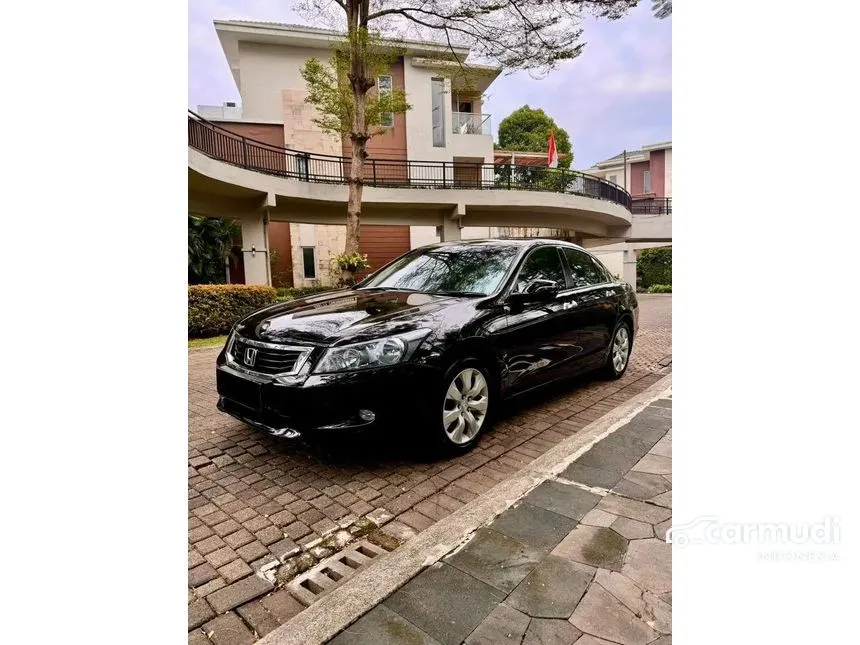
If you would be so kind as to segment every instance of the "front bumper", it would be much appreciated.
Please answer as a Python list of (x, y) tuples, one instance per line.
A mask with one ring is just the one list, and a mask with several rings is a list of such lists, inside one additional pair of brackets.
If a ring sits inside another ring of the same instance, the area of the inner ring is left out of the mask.
[(408, 363), (390, 367), (339, 374), (312, 375), (298, 379), (293, 384), (284, 384), (262, 375), (254, 375), (239, 371), (226, 364), (219, 364), (216, 371), (217, 388), (219, 396), (218, 409), (273, 436), (295, 438), (307, 433), (336, 432), (362, 430), (381, 423), (395, 422), (413, 426), (419, 409), (419, 398), (437, 384), (440, 375), (431, 367)]

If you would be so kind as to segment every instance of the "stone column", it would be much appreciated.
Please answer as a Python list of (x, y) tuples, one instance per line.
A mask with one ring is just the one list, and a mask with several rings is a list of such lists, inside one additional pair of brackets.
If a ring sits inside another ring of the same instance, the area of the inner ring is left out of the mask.
[(440, 237), (440, 241), (444, 242), (449, 241), (457, 241), (461, 240), (462, 218), (465, 214), (465, 208), (461, 205), (457, 205), (450, 214), (443, 216), (442, 225), (437, 227), (437, 233)]
[(621, 278), (635, 289), (637, 281), (636, 262), (636, 256), (635, 251), (631, 249), (627, 249), (622, 252), (623, 258), (623, 268)]
[(259, 212), (243, 214), (240, 219), (242, 230), (242, 244), (245, 278), (245, 284), (252, 285), (271, 285), (267, 225), (268, 215), (264, 210)]

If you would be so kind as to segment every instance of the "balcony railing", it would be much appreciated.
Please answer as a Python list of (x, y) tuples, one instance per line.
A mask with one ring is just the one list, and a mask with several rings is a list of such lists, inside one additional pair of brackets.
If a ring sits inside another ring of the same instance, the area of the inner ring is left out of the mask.
[(672, 198), (671, 198), (640, 200), (636, 200), (632, 201), (630, 211), (634, 214), (672, 214)]
[(491, 135), (491, 115), (487, 114), (479, 114), (456, 112), (452, 112), (452, 132), (455, 134), (476, 134)]
[[(611, 182), (573, 170), (504, 164), (489, 164), (458, 162), (413, 161), (369, 158), (365, 163), (364, 185), (385, 188), (524, 190), (575, 194), (617, 203), (630, 210), (632, 197), (626, 191)], [(206, 120), (189, 110), (188, 123), (188, 145), (212, 158), (253, 171), (307, 182), (347, 184), (352, 164), (351, 158), (303, 152), (280, 147), (244, 137)]]

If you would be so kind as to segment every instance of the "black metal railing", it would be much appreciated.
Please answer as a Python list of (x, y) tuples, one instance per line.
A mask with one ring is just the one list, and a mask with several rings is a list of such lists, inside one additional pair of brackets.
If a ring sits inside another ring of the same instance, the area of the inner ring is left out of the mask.
[[(461, 162), (413, 161), (369, 158), (365, 163), (365, 186), (394, 188), (440, 188), (523, 190), (575, 194), (614, 202), (630, 210), (631, 198), (628, 192), (611, 182), (576, 171), (560, 168), (545, 168), (507, 164), (485, 164)], [(245, 137), (207, 120), (188, 110), (188, 145), (212, 158), (258, 172), (310, 182), (346, 184), (351, 170), (351, 158), (304, 152), (281, 147)]]
[(672, 198), (640, 200), (633, 200), (630, 209), (632, 214), (672, 214)]

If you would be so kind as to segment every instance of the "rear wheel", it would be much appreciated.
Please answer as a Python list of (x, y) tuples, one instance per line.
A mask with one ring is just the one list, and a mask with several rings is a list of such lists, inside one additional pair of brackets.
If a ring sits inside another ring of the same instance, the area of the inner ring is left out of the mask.
[(629, 364), (629, 359), (632, 346), (632, 334), (630, 330), (630, 324), (626, 321), (621, 321), (616, 327), (609, 350), (606, 362), (602, 370), (604, 377), (612, 380), (621, 378), (626, 371)]
[(442, 393), (433, 413), (436, 418), (431, 431), (436, 444), (448, 452), (460, 453), (468, 451), (477, 444), (481, 432), (490, 426), (491, 400), (493, 396), (490, 377), (485, 367), (474, 358), (456, 362), (447, 370), (442, 382)]

